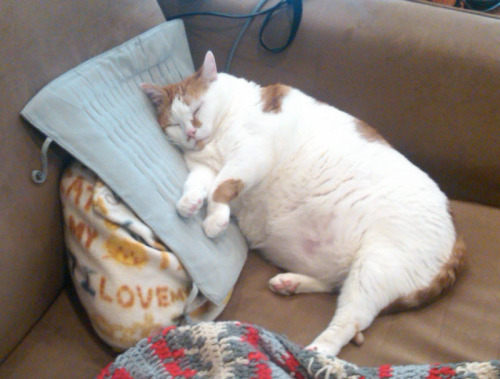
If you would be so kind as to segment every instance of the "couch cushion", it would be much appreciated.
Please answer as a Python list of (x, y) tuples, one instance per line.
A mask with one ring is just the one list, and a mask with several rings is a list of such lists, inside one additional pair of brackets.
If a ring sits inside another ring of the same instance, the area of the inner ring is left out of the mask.
[[(498, 248), (500, 244), (500, 209), (461, 202), (453, 202), (452, 206), (458, 226), (462, 233), (468, 246), (468, 268), (460, 277), (456, 286), (439, 300), (419, 310), (379, 317), (365, 333), (365, 342), (360, 348), (350, 344), (341, 351), (339, 357), (362, 366), (377, 366), (390, 363), (395, 364), (449, 362), (497, 359), (500, 355), (500, 275), (500, 258)], [(71, 291), (65, 291), (23, 342), (0, 368), (0, 378), (34, 377), (41, 378), (57, 378), (61, 377), (90, 378), (114, 358), (114, 354), (102, 344), (93, 332), (79, 305), (74, 299)], [(251, 252), (228, 305), (219, 320), (239, 320), (258, 324), (273, 331), (286, 334), (291, 340), (305, 345), (328, 324), (334, 312), (336, 295), (322, 294), (312, 294), (283, 297), (272, 293), (267, 286), (267, 280), (280, 271), (259, 257), (256, 253)]]
[(102, 367), (106, 366), (117, 355), (99, 339), (93, 330), (83, 309), (79, 303), (73, 288), (66, 288), (18, 347), (14, 351), (0, 367), (0, 378), (79, 378), (86, 379), (94, 377)]
[[(461, 202), (453, 202), (452, 206), (458, 227), (468, 247), (467, 269), (463, 272), (455, 286), (439, 300), (418, 310), (381, 316), (364, 332), (365, 340), (361, 348), (349, 343), (341, 352), (339, 357), (362, 366), (373, 366), (390, 363), (395, 364), (448, 362), (497, 359), (500, 355), (500, 278), (500, 257), (499, 253), (500, 239), (500, 209)], [(237, 320), (255, 323), (274, 331), (286, 334), (291, 340), (301, 344), (307, 344), (328, 325), (333, 315), (336, 304), (336, 294), (307, 294), (285, 297), (270, 293), (266, 282), (280, 270), (271, 266), (255, 254), (249, 254), (249, 258), (229, 303), (219, 319), (224, 320)]]

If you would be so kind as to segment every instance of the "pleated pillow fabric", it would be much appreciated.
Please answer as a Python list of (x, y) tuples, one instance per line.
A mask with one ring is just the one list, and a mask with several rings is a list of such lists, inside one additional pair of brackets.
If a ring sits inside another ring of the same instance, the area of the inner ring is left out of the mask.
[(229, 228), (223, 236), (216, 240), (210, 240), (204, 234), (201, 227), (202, 215), (188, 219), (181, 218), (176, 211), (175, 205), (180, 196), (188, 172), (180, 152), (167, 141), (157, 123), (154, 109), (140, 88), (142, 82), (168, 84), (176, 82), (192, 74), (194, 69), (182, 21), (177, 20), (164, 23), (133, 39), (82, 64), (49, 83), (26, 105), (20, 115), (97, 174), (179, 258), (198, 288), (211, 301), (219, 305), (226, 297), (237, 280), (246, 258), (247, 246), (243, 236), (234, 223)]

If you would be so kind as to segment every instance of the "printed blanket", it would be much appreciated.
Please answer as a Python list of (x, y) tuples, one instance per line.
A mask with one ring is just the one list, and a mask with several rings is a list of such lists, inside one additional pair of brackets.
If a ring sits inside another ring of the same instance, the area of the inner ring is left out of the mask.
[(447, 364), (393, 366), (387, 365), (374, 368), (360, 367), (336, 358), (324, 356), (313, 351), (307, 350), (289, 341), (286, 337), (276, 334), (254, 325), (237, 322), (206, 322), (190, 326), (168, 327), (160, 334), (141, 341), (134, 347), (119, 356), (99, 374), (98, 379), (153, 378), (256, 378), (260, 379), (275, 378), (417, 378), (442, 379), (469, 378), (487, 379), (500, 378), (500, 361), (459, 363)]
[(212, 321), (223, 309), (229, 297), (220, 305), (216, 305), (200, 297), (190, 299), (192, 280), (175, 254), (167, 249), (156, 237), (152, 230), (137, 217), (95, 173), (78, 162), (74, 162), (63, 174), (60, 184), (66, 242), (69, 259), (70, 273), (79, 298), (85, 309), (97, 334), (114, 349), (122, 351), (133, 346), (143, 338), (157, 333), (167, 326), (179, 324), (186, 315), (197, 321)]

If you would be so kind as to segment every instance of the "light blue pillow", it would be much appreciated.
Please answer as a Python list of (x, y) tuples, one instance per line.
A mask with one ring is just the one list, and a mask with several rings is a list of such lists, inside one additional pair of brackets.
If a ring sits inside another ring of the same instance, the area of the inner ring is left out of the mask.
[(21, 113), (23, 117), (97, 174), (111, 189), (115, 191), (180, 259), (202, 293), (211, 301), (218, 304), (229, 294), (239, 275), (246, 258), (247, 246), (242, 234), (233, 223), (222, 237), (217, 240), (210, 240), (204, 234), (201, 228), (202, 215), (189, 219), (183, 219), (177, 214), (175, 205), (180, 196), (188, 171), (179, 151), (168, 143), (157, 123), (154, 109), (139, 86), (143, 82), (167, 84), (176, 82), (192, 74), (194, 69), (182, 21), (177, 20), (164, 23), (129, 41), (80, 65), (48, 84), (25, 107)]

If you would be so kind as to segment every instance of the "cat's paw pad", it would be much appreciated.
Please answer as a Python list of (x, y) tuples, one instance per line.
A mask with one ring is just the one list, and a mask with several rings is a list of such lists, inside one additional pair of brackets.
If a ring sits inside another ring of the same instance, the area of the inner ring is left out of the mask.
[(180, 215), (184, 217), (189, 217), (195, 215), (198, 211), (203, 205), (204, 199), (201, 193), (194, 191), (190, 191), (192, 192), (185, 193), (177, 203), (177, 209)]
[(279, 294), (284, 295), (290, 295), (295, 294), (300, 283), (297, 279), (290, 275), (285, 273), (286, 274), (281, 274), (277, 275), (269, 280), (269, 286), (272, 291)]
[(215, 238), (221, 235), (227, 228), (229, 224), (229, 217), (230, 219), (229, 211), (225, 212), (226, 211), (220, 211), (215, 213), (208, 216), (203, 222), (203, 228), (206, 235), (210, 238)]

